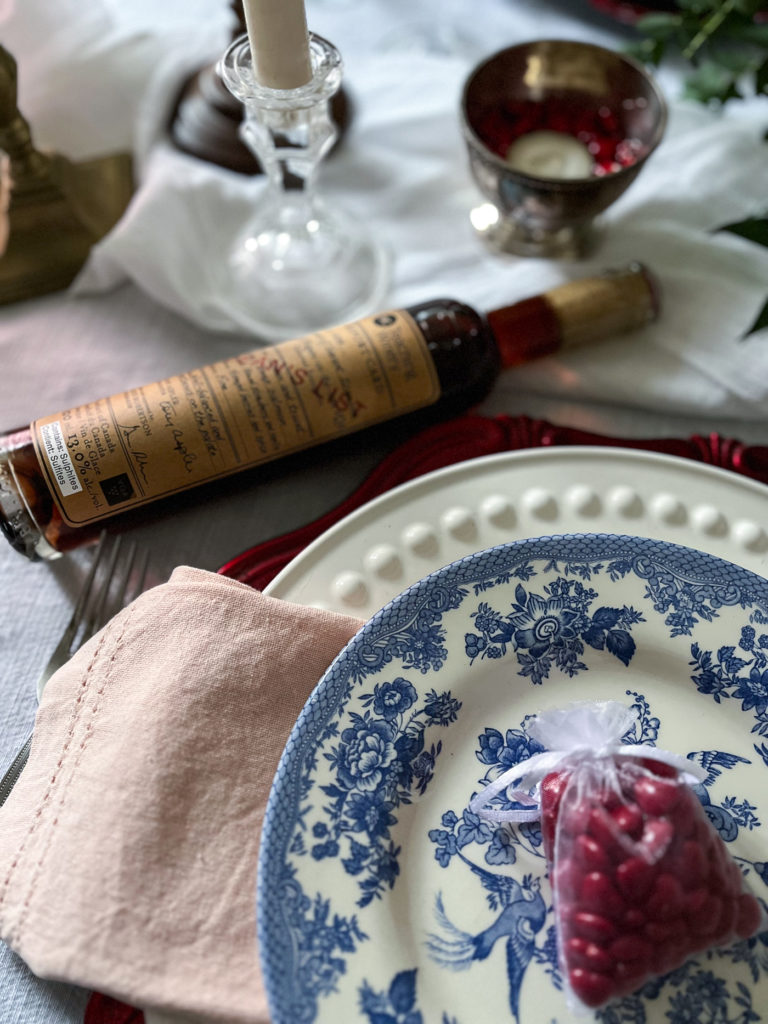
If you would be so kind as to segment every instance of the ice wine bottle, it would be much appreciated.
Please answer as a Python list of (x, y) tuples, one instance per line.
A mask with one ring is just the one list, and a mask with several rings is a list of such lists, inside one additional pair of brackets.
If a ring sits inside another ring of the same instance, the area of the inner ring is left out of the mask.
[(485, 314), (454, 299), (437, 299), (254, 351), (146, 386), (36, 420), (29, 427), (0, 436), (0, 528), (16, 550), (33, 559), (48, 558), (91, 541), (102, 528), (103, 520), (217, 479), (391, 419), (429, 409), (431, 419), (454, 417), (486, 396), (499, 372), (569, 346), (608, 337), (647, 323), (658, 314), (658, 290), (646, 267), (634, 265), (596, 277), (578, 280)]

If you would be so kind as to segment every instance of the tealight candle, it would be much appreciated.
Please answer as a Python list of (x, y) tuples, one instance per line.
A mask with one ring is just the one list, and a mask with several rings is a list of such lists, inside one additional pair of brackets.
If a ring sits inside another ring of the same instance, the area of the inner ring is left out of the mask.
[(307, 84), (312, 77), (308, 32), (304, 0), (244, 0), (243, 5), (255, 76), (260, 85), (270, 88), (282, 90), (294, 89)]
[(560, 132), (548, 130), (536, 130), (521, 136), (510, 145), (506, 153), (506, 160), (512, 169), (539, 178), (564, 179), (580, 179), (589, 177), (593, 174), (594, 160), (587, 147), (573, 136)]

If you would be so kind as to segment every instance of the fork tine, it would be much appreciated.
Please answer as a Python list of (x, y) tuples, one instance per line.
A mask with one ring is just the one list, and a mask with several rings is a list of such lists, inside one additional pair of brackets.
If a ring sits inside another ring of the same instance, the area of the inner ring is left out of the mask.
[(137, 568), (137, 578), (133, 588), (131, 600), (133, 600), (142, 593), (143, 593), (146, 587), (149, 563), (149, 551), (145, 549), (140, 556)]
[(87, 615), (84, 621), (83, 634), (83, 641), (90, 638), (105, 624), (109, 617), (110, 599), (110, 589), (116, 573), (116, 569), (122, 545), (122, 538), (118, 535), (112, 542), (109, 552), (109, 557), (99, 587), (90, 603)]
[(108, 621), (121, 609), (130, 603), (144, 590), (147, 576), (149, 560), (149, 552), (145, 550), (139, 554), (138, 544), (134, 541), (125, 546), (123, 538), (119, 535), (114, 538), (98, 589), (94, 594), (84, 626), (81, 641), (88, 639), (105, 626)]
[(108, 546), (108, 535), (103, 531), (100, 536), (89, 570), (79, 594), (72, 614), (54, 651), (45, 667), (42, 671), (37, 683), (37, 693), (39, 698), (45, 685), (50, 677), (63, 662), (68, 658), (73, 645), (77, 639), (88, 604), (92, 594), (98, 570), (104, 559)]
[[(110, 612), (113, 607), (115, 612), (125, 606), (127, 602), (126, 597), (131, 579), (138, 549), (136, 543), (132, 542), (128, 548), (123, 567), (120, 574), (117, 588), (110, 604)], [(111, 615), (109, 614), (105, 615), (106, 604), (100, 617), (100, 628)]]
[(85, 611), (93, 589), (94, 583), (99, 567), (102, 563), (106, 553), (108, 536), (105, 531), (102, 531), (88, 573), (81, 589), (74, 609), (57, 648), (57, 651), (71, 645), (82, 622)]

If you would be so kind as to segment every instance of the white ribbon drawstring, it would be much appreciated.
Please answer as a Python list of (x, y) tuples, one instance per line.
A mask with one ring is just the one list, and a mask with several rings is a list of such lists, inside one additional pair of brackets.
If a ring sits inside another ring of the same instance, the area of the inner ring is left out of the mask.
[[(527, 723), (526, 732), (537, 741), (548, 740), (547, 746), (558, 742), (558, 747), (533, 756), (507, 770), (473, 797), (469, 805), (470, 811), (489, 821), (522, 823), (537, 821), (540, 817), (540, 783), (547, 775), (558, 768), (572, 768), (580, 763), (613, 756), (625, 756), (651, 759), (676, 768), (686, 785), (694, 785), (706, 778), (707, 772), (704, 768), (681, 755), (645, 744), (622, 744), (621, 739), (636, 720), (636, 712), (615, 701), (573, 703), (566, 708), (540, 714)], [(493, 799), (505, 788), (510, 802), (522, 805), (516, 808), (501, 808), (489, 806)]]

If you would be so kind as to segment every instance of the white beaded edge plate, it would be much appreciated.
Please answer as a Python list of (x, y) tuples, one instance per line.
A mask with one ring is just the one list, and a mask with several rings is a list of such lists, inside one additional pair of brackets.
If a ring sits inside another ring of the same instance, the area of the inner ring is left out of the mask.
[[(644, 537), (581, 533), (509, 542), (460, 559), (408, 587), (373, 616), (335, 659), (304, 706), (281, 757), (265, 813), (259, 862), (258, 913), (261, 962), (273, 1023), (364, 1021), (370, 1024), (565, 1024), (576, 1019), (565, 999), (539, 827), (532, 824), (510, 829), (485, 822), (468, 807), (475, 793), (537, 751), (524, 729), (530, 715), (575, 700), (618, 700), (638, 716), (623, 740), (681, 753), (706, 771), (695, 795), (746, 883), (764, 904), (767, 883), (765, 795), (768, 760), (768, 584), (762, 576), (698, 550)], [(723, 917), (719, 878), (706, 881), (689, 866), (669, 861), (636, 916), (631, 959), (661, 975), (585, 1018), (603, 1024), (721, 1024), (761, 1020), (768, 998), (768, 932), (692, 956), (669, 972), (684, 935), (689, 954)], [(586, 911), (588, 934), (604, 955), (626, 905), (605, 874), (597, 880), (616, 900), (597, 925)], [(589, 983), (611, 984), (602, 973)]]
[(457, 558), (503, 543), (545, 535), (584, 533), (619, 533), (652, 538), (689, 546), (725, 559), (768, 577), (768, 487), (732, 472), (682, 458), (631, 449), (587, 447), (530, 449), (481, 457), (438, 470), (393, 489), (350, 514), (310, 544), (264, 590), (271, 596), (367, 618), (409, 585)]

